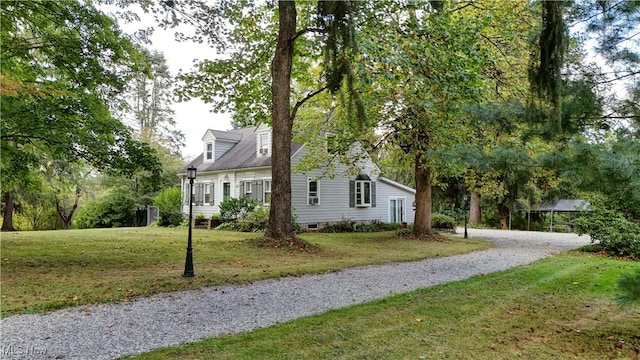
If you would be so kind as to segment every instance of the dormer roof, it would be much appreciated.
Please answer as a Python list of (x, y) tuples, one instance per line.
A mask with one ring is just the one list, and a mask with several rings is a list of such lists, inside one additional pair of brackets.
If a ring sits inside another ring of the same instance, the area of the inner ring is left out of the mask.
[(208, 129), (202, 139), (203, 141), (209, 135), (213, 136), (217, 140), (232, 142), (238, 143), (242, 139), (243, 135), (239, 133), (231, 131), (224, 131), (218, 130)]
[[(220, 141), (235, 142), (235, 144), (227, 151), (213, 162), (204, 162), (204, 153), (200, 154), (178, 173), (186, 174), (186, 168), (192, 165), (196, 167), (198, 172), (206, 172), (225, 171), (237, 169), (241, 169), (262, 168), (271, 166), (271, 157), (259, 157), (256, 150), (257, 143), (256, 134), (257, 127), (244, 127), (246, 128), (235, 129), (227, 131), (213, 130), (209, 129), (203, 137), (203, 141), (209, 135), (214, 136), (216, 141)], [(301, 144), (292, 144), (291, 155), (295, 154), (302, 146)]]

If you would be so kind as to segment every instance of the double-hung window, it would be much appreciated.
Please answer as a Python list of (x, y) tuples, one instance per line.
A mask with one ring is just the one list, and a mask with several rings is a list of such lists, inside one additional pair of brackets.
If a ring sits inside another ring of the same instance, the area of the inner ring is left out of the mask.
[(268, 156), (269, 154), (270, 143), (269, 142), (269, 134), (267, 133), (262, 133), (258, 135), (259, 148), (258, 151), (260, 156)]
[(207, 161), (209, 161), (213, 160), (213, 143), (211, 142), (207, 142), (206, 145), (205, 157)]
[(308, 205), (318, 205), (319, 203), (319, 186), (318, 181), (313, 179), (309, 179), (308, 182)]
[(203, 194), (203, 201), (204, 205), (209, 205), (213, 204), (213, 185), (209, 183), (204, 183)]
[(224, 182), (223, 185), (223, 201), (224, 201), (228, 200), (231, 196), (231, 184), (228, 182)]
[(264, 202), (265, 204), (269, 204), (271, 199), (271, 180), (264, 180), (263, 183), (263, 188), (264, 198), (263, 196)]
[(244, 184), (244, 193), (243, 195), (248, 198), (251, 198), (252, 194), (252, 182), (250, 181), (245, 181)]

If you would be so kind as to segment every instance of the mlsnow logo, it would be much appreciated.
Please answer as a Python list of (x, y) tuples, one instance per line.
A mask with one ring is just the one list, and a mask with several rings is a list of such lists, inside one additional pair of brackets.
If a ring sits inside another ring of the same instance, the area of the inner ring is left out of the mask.
[(11, 345), (7, 346), (1, 346), (1, 354), (4, 356), (10, 356), (31, 355), (43, 355), (47, 353), (47, 349), (33, 346), (22, 346)]

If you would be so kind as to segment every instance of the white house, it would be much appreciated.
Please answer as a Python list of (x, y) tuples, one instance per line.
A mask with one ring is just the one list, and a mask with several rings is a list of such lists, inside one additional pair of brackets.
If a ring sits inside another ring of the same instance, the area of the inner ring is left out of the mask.
[[(338, 166), (333, 177), (327, 176), (321, 168), (305, 173), (292, 172), (292, 206), (298, 222), (301, 226), (310, 229), (317, 229), (330, 224), (345, 221), (360, 223), (382, 222), (389, 223), (413, 222), (415, 190), (379, 175), (380, 169), (368, 157), (358, 166), (361, 170), (359, 175), (352, 177), (341, 175), (347, 167)], [(263, 203), (269, 203), (271, 194), (271, 149), (272, 133), (270, 127), (263, 125), (256, 127), (250, 127), (225, 131), (207, 130), (202, 139), (204, 152), (188, 165), (197, 167), (197, 176), (194, 182), (193, 215), (202, 214), (207, 217), (219, 212), (219, 204), (228, 198), (245, 196)], [(186, 166), (179, 174), (182, 180), (183, 212), (188, 213), (189, 180), (186, 178)], [(308, 152), (304, 145), (292, 144), (291, 162), (293, 169)]]

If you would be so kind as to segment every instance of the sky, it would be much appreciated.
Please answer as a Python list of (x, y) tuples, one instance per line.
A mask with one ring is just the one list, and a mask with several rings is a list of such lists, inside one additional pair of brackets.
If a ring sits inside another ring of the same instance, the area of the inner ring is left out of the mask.
[[(171, 107), (175, 112), (176, 129), (182, 131), (185, 135), (185, 140), (181, 152), (186, 161), (190, 161), (203, 152), (202, 137), (207, 129), (228, 130), (232, 128), (230, 114), (218, 114), (210, 112), (212, 106), (198, 99), (194, 99), (184, 103), (174, 102)], [(132, 33), (139, 29), (149, 26), (154, 26), (154, 32), (150, 39), (152, 43), (144, 45), (149, 49), (158, 51), (163, 53), (172, 76), (177, 75), (180, 71), (187, 72), (192, 68), (193, 60), (210, 58), (214, 51), (205, 45), (186, 42), (177, 42), (173, 34), (175, 30), (165, 30), (154, 25), (153, 18), (149, 16), (138, 23), (125, 24), (118, 20), (120, 28), (126, 33)], [(107, 13), (116, 8), (105, 6), (103, 10)]]

